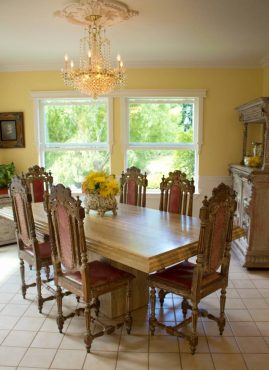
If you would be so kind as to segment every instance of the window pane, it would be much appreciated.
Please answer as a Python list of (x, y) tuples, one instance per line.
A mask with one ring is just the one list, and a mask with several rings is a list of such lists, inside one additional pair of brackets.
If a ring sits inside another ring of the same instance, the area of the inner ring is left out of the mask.
[(104, 151), (93, 150), (89, 151), (55, 151), (45, 152), (45, 167), (47, 170), (51, 170), (53, 177), (53, 184), (61, 183), (72, 188), (73, 191), (77, 190), (81, 191), (81, 184), (85, 175), (91, 170), (97, 170), (95, 171), (103, 170), (108, 172), (110, 171), (109, 156), (109, 151)]
[(134, 143), (193, 143), (193, 104), (191, 103), (186, 104), (180, 103), (129, 103), (129, 142)]
[(56, 105), (46, 105), (45, 107), (46, 135), (46, 143), (84, 143), (101, 142), (103, 143), (108, 141), (107, 116), (107, 107), (105, 103), (95, 104), (76, 104), (68, 103), (70, 104)]
[(142, 173), (146, 172), (148, 180), (148, 189), (159, 189), (161, 179), (163, 175), (167, 176), (170, 171), (179, 170), (186, 173), (188, 178), (191, 179), (194, 175), (195, 158), (195, 154), (194, 150), (128, 150), (127, 154), (128, 156), (128, 167), (135, 166), (141, 169)]

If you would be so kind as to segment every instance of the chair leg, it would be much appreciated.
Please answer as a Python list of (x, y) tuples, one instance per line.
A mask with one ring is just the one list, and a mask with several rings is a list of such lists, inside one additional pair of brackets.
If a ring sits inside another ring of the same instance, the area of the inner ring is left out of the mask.
[(218, 322), (219, 329), (220, 335), (222, 335), (224, 330), (225, 324), (225, 318), (224, 314), (226, 299), (226, 288), (222, 288), (221, 290), (220, 303), (220, 316)]
[(86, 327), (86, 329), (84, 337), (84, 342), (86, 345), (86, 349), (89, 354), (90, 351), (92, 342), (94, 337), (93, 336), (91, 332), (91, 327), (90, 329), (91, 321), (91, 317), (90, 304), (91, 303), (87, 302), (84, 312)]
[(130, 334), (132, 326), (132, 317), (130, 311), (131, 293), (131, 283), (129, 280), (128, 282), (126, 294), (126, 307), (127, 311), (125, 316), (125, 320), (124, 320), (126, 328), (127, 333)]
[(64, 319), (62, 309), (62, 291), (61, 287), (57, 286), (56, 297), (58, 313), (57, 320), (58, 329), (61, 334), (62, 332), (64, 322)]
[(158, 294), (159, 298), (160, 306), (163, 307), (164, 299), (167, 293), (162, 289), (160, 289)]
[(183, 315), (184, 319), (186, 318), (188, 307), (189, 309), (189, 305), (188, 302), (186, 298), (183, 298), (181, 305)]
[(21, 282), (22, 286), (21, 284), (22, 295), (25, 300), (26, 297), (26, 291), (27, 287), (26, 289), (25, 276), (25, 270), (24, 263), (23, 259), (20, 259), (20, 268)]
[(156, 297), (156, 289), (153, 287), (151, 287), (150, 292), (150, 303), (151, 311), (149, 323), (150, 325), (150, 329), (151, 335), (154, 335), (155, 329), (155, 323), (156, 319), (155, 315)]
[(190, 338), (190, 349), (192, 354), (194, 354), (195, 353), (198, 342), (197, 328), (198, 312), (198, 308), (197, 303), (195, 303), (193, 304), (192, 313), (192, 332)]
[(43, 300), (41, 292), (41, 273), (39, 268), (37, 266), (36, 268), (36, 282), (38, 298), (38, 305), (39, 313), (42, 313), (43, 301)]
[(100, 301), (98, 297), (96, 298), (95, 299), (94, 304), (94, 308), (96, 316), (98, 317), (100, 308)]

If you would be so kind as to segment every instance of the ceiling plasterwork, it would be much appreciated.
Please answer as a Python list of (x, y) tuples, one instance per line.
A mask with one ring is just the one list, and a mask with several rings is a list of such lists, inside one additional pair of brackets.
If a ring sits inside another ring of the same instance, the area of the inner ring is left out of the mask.
[(93, 15), (101, 15), (101, 17), (98, 21), (99, 24), (106, 27), (127, 20), (132, 17), (139, 14), (139, 12), (131, 9), (124, 3), (120, 1), (116, 0), (81, 0), (78, 2), (73, 2), (69, 4), (62, 9), (55, 12), (54, 15), (60, 17), (64, 18), (71, 23), (79, 25), (89, 25), (91, 21), (90, 22), (88, 16)]

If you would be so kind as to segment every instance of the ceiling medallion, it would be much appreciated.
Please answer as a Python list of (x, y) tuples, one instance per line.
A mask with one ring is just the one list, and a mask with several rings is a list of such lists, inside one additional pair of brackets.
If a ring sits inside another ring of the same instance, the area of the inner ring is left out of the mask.
[(90, 21), (89, 19), (89, 15), (101, 15), (101, 17), (98, 21), (98, 25), (106, 26), (106, 27), (129, 19), (134, 16), (139, 14), (139, 12), (131, 9), (124, 3), (120, 1), (116, 0), (80, 0), (79, 3), (71, 3), (66, 6), (61, 10), (56, 11), (54, 15), (64, 18), (71, 23), (79, 25), (89, 25)]

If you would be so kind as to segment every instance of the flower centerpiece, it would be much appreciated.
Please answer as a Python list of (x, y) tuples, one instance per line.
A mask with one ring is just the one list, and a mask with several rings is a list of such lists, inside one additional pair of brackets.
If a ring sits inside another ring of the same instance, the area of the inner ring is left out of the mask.
[(115, 196), (119, 190), (119, 185), (116, 180), (114, 175), (109, 175), (103, 171), (97, 172), (91, 171), (85, 178), (82, 184), (82, 190), (85, 194), (84, 204), (86, 213), (89, 213), (89, 209), (97, 210), (100, 215), (104, 216), (105, 212), (112, 211), (115, 216), (116, 214), (117, 204)]

